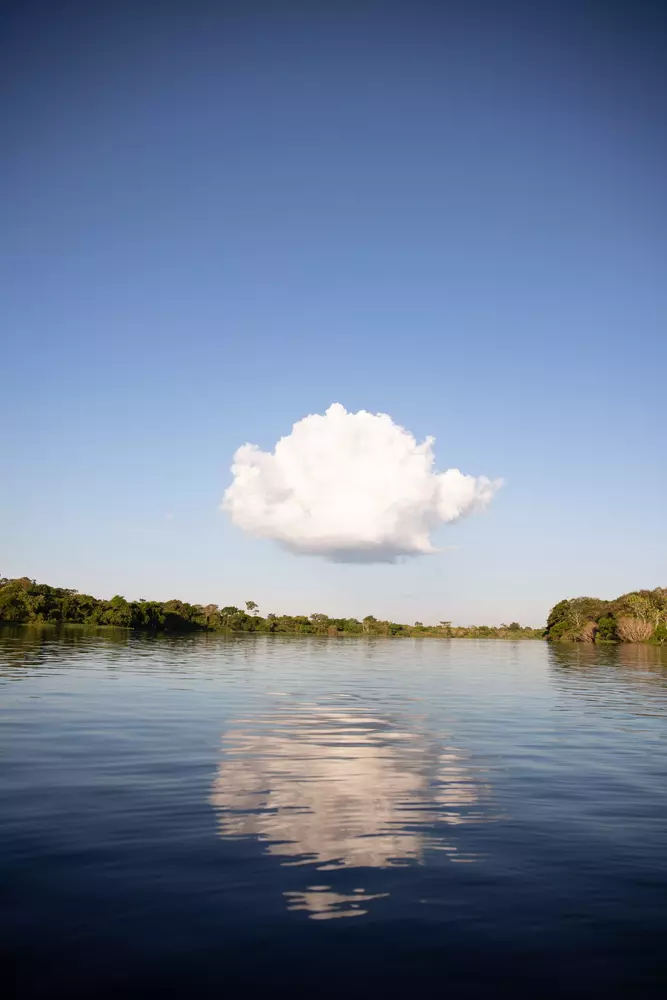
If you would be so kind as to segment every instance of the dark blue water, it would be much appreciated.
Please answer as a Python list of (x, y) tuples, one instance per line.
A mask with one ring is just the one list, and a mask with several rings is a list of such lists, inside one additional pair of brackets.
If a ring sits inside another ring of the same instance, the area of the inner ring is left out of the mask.
[(236, 996), (254, 988), (279, 996), (514, 996), (520, 989), (535, 997), (659, 996), (667, 984), (667, 654), (649, 647), (550, 647), (540, 643), (197, 636), (173, 639), (26, 630), (0, 632), (1, 871), (3, 887), (3, 970), (18, 996)]

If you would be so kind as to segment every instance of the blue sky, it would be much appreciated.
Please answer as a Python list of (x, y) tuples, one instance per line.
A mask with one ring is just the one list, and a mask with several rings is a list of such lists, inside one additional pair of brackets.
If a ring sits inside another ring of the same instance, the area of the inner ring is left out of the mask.
[[(3, 472), (0, 494), (0, 571), (95, 593), (227, 603), (254, 599), (266, 611), (389, 616), (401, 619), (542, 623), (555, 600), (588, 592), (603, 596), (667, 583), (665, 432), (667, 169), (665, 128), (664, 21), (649, 4), (195, 3), (16, 5), (4, 41), (5, 95), (2, 348)], [(437, 531), (443, 553), (394, 565), (334, 565), (245, 535), (218, 509), (235, 449), (248, 440), (268, 449), (302, 417), (334, 403), (388, 413), (420, 439), (433, 434), (437, 466), (506, 479), (488, 512)]]

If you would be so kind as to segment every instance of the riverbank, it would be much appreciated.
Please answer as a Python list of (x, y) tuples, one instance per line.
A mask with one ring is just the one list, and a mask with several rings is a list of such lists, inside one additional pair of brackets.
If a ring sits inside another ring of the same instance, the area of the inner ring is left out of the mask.
[(552, 642), (571, 641), (582, 643), (648, 643), (662, 645), (667, 642), (667, 587), (629, 592), (611, 600), (604, 600), (593, 597), (582, 597), (562, 600), (553, 607), (548, 617), (545, 637)]
[(262, 616), (255, 602), (247, 600), (245, 607), (190, 604), (177, 599), (164, 602), (144, 600), (128, 601), (120, 595), (104, 600), (70, 589), (54, 587), (25, 578), (0, 579), (0, 623), (36, 625), (63, 625), (110, 626), (150, 632), (186, 633), (196, 631), (329, 635), (459, 638), (506, 639), (519, 640), (543, 638), (544, 630), (521, 626), (517, 621), (497, 626), (482, 625), (458, 626), (443, 620), (433, 626), (418, 621), (411, 625), (384, 620), (368, 615), (362, 619), (333, 617), (320, 613), (305, 615), (281, 615), (273, 613)]

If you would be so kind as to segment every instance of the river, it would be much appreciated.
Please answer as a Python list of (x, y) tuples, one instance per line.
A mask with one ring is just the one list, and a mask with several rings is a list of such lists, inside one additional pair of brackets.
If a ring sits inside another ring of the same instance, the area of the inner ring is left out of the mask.
[(255, 990), (279, 996), (404, 996), (409, 992), (460, 997), (515, 996), (518, 989), (537, 997), (664, 996), (667, 973), (667, 651), (644, 646), (552, 646), (539, 642), (200, 635), (147, 638), (124, 631), (4, 629), (0, 632), (0, 848), (4, 962), (18, 996), (237, 996)]

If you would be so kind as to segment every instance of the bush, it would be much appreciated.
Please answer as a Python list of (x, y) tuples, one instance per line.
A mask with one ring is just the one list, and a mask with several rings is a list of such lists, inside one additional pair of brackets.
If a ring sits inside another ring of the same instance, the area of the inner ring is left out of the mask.
[(580, 642), (594, 642), (597, 634), (597, 623), (593, 621), (587, 621), (581, 628), (576, 638)]
[(618, 620), (617, 630), (620, 640), (624, 642), (644, 642), (651, 638), (654, 628), (652, 624), (641, 619), (625, 616)]

